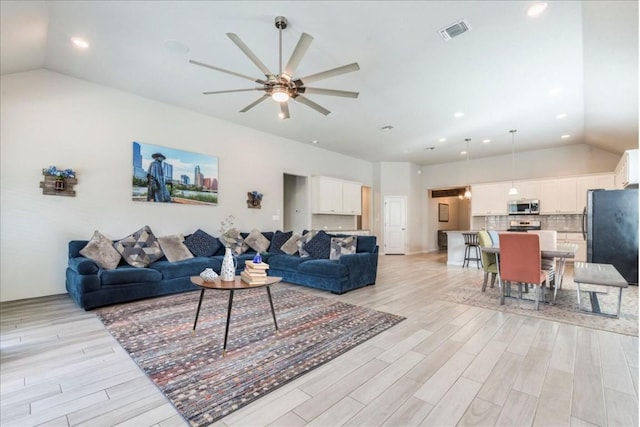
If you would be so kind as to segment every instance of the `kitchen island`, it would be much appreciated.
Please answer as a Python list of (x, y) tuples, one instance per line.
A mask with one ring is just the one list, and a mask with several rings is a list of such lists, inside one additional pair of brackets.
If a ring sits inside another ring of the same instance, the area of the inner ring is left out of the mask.
[(465, 243), (463, 233), (475, 233), (479, 230), (444, 230), (447, 234), (447, 265), (462, 266), (465, 254)]

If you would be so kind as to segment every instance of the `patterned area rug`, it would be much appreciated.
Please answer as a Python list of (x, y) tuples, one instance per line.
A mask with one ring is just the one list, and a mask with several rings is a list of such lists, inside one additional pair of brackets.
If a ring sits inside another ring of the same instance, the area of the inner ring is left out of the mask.
[(235, 292), (233, 303), (226, 357), (222, 358), (222, 350), (229, 292), (208, 290), (205, 294), (195, 335), (191, 333), (200, 292), (192, 292), (112, 306), (96, 310), (97, 315), (115, 338), (193, 426), (207, 425), (325, 363), (403, 320), (401, 317), (277, 286), (272, 287), (273, 300), (280, 333), (276, 334), (265, 288)]
[[(497, 282), (494, 289), (487, 286), (486, 292), (481, 291), (483, 281), (477, 281), (458, 288), (443, 295), (441, 299), (448, 301), (550, 320), (629, 335), (638, 336), (638, 286), (630, 286), (623, 290), (620, 319), (608, 318), (578, 311), (578, 305), (576, 288), (571, 279), (565, 276), (563, 287), (557, 293), (556, 305), (541, 304), (539, 312), (535, 310), (533, 300), (533, 290), (530, 290), (530, 295), (525, 295), (526, 300), (521, 300), (514, 298), (506, 298), (504, 306), (499, 304), (499, 292)], [(617, 305), (618, 293), (617, 288), (610, 288), (609, 294), (599, 294), (598, 299), (601, 311), (608, 313), (615, 313)], [(591, 306), (588, 293), (582, 292), (581, 297), (583, 309), (591, 310)], [(518, 296), (517, 286), (512, 286), (511, 296)], [(552, 299), (552, 291), (547, 290), (547, 301)], [(591, 289), (606, 290), (603, 286)], [(581, 285), (581, 290), (587, 287)]]

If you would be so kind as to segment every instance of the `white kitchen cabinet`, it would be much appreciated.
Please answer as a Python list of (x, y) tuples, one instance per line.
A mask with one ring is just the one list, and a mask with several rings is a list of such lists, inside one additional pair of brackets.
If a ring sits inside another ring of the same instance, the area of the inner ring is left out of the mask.
[(638, 186), (638, 149), (633, 150), (626, 150), (615, 169), (615, 188), (622, 189), (632, 185)]
[(557, 235), (557, 239), (558, 243), (569, 243), (577, 245), (577, 251), (574, 259), (569, 258), (568, 261), (571, 262), (577, 261), (580, 262), (586, 262), (587, 256), (587, 244), (583, 237), (582, 233), (575, 233), (569, 232), (565, 233), (559, 232)]
[(472, 186), (471, 190), (472, 194), (471, 205), (472, 216), (501, 215), (507, 215), (507, 209), (508, 193), (510, 186), (510, 182), (500, 182), (502, 183), (482, 184), (477, 184)]
[(587, 191), (593, 189), (614, 189), (615, 185), (614, 174), (603, 174), (601, 175), (592, 175), (580, 177), (577, 178), (577, 211), (581, 212), (586, 208), (587, 200)]
[(541, 182), (540, 214), (573, 214), (578, 213), (577, 198), (577, 178), (564, 178), (562, 179), (546, 180)]
[(312, 214), (358, 215), (361, 215), (361, 184), (330, 177), (320, 176), (314, 176), (312, 179)]
[(518, 191), (518, 195), (508, 195), (508, 200), (513, 200), (536, 199), (540, 199), (541, 193), (541, 181), (522, 181), (520, 182), (514, 182), (515, 186)]

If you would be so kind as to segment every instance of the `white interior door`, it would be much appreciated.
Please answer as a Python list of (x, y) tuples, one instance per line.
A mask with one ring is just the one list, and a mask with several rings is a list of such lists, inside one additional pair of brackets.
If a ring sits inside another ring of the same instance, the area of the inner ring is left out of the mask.
[(406, 240), (406, 197), (402, 196), (384, 196), (384, 254), (405, 254)]

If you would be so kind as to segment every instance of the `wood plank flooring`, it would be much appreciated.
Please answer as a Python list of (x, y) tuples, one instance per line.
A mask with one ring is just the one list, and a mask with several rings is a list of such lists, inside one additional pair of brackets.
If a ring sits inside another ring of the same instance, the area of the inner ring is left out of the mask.
[[(438, 298), (450, 288), (472, 281), (482, 283), (482, 272), (474, 268), (447, 267), (443, 253), (405, 256), (380, 256), (378, 284), (339, 296), (296, 286), (300, 290), (404, 316), (408, 319), (327, 364), (218, 421), (215, 426), (485, 426), (603, 426), (619, 427), (638, 426), (638, 338), (443, 301)], [(0, 425), (5, 426), (148, 426), (165, 427), (189, 425), (109, 334), (93, 313), (80, 310), (66, 294), (0, 304), (1, 317), (0, 402)]]

